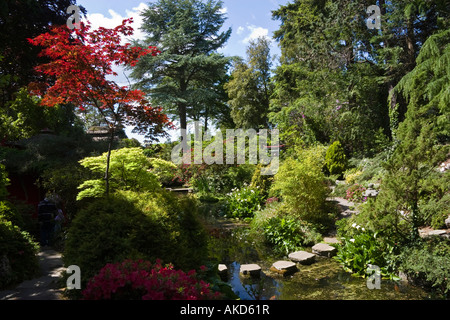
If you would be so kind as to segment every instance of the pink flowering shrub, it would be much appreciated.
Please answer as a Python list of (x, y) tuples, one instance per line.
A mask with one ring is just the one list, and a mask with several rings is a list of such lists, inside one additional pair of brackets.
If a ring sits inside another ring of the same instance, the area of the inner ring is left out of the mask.
[(127, 260), (126, 261), (114, 264), (108, 264), (95, 276), (90, 280), (85, 290), (82, 292), (84, 300), (209, 300), (221, 298), (221, 293), (212, 291), (209, 284), (198, 279), (195, 269), (186, 273), (180, 270), (174, 270), (172, 265), (162, 266), (161, 261), (157, 260), (155, 264), (141, 260), (137, 261)]
[(346, 199), (350, 201), (359, 202), (364, 202), (368, 199), (364, 196), (364, 192), (367, 190), (364, 187), (358, 184), (355, 184), (353, 185), (347, 189), (346, 194)]
[(268, 198), (265, 203), (266, 205), (267, 206), (274, 203), (278, 203), (279, 202), (279, 198), (275, 197), (270, 197), (272, 198)]

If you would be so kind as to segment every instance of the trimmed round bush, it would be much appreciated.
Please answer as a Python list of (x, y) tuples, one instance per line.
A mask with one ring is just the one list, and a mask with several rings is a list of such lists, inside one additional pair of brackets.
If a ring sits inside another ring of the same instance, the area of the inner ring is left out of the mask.
[(130, 259), (141, 259), (153, 261), (157, 259), (173, 263), (175, 267), (185, 270), (194, 269), (202, 264), (207, 249), (206, 234), (197, 219), (195, 203), (189, 199), (178, 199), (166, 192), (156, 193), (145, 193), (123, 192), (105, 199), (94, 200), (87, 207), (78, 212), (68, 232), (64, 254), (65, 265), (78, 265), (82, 272), (82, 285), (108, 263), (114, 263)]
[(347, 158), (345, 154), (345, 150), (344, 149), (339, 141), (335, 141), (327, 150), (325, 158), (326, 166), (328, 170), (331, 175), (342, 175), (345, 171), (347, 167)]

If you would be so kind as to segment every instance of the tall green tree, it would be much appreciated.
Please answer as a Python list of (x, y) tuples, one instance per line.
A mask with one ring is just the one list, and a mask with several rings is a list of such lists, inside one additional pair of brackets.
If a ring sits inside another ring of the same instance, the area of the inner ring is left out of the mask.
[(448, 29), (450, 25), (449, 19), (450, 13), (450, 8), (447, 1), (443, 0), (434, 0), (430, 1), (420, 0), (401, 0), (389, 1), (379, 0), (382, 16), (382, 30), (371, 39), (371, 43), (377, 44), (377, 63), (382, 66), (383, 70), (382, 82), (390, 95), (390, 128), (395, 131), (398, 126), (405, 118), (407, 103), (401, 95), (396, 95), (394, 89), (397, 84), (406, 74), (414, 69), (416, 65), (416, 60), (422, 46), (429, 37), (435, 32)]
[(282, 53), (281, 65), (275, 72), (275, 91), (270, 119), (279, 125), (287, 135), (288, 140), (301, 135), (303, 142), (312, 143), (318, 141), (324, 143), (339, 140), (349, 153), (360, 151), (372, 143), (372, 138), (380, 128), (388, 130), (387, 93), (382, 91), (377, 81), (383, 70), (376, 64), (374, 47), (369, 41), (374, 31), (368, 29), (365, 22), (368, 1), (321, 1), (297, 0), (273, 12), (274, 18), (281, 21), (280, 29), (275, 32), (275, 38), (279, 41)]
[(188, 118), (210, 117), (214, 114), (205, 107), (214, 105), (220, 97), (217, 90), (226, 74), (230, 59), (216, 52), (227, 42), (231, 34), (231, 29), (220, 32), (226, 18), (222, 11), (223, 1), (211, 0), (159, 0), (149, 5), (142, 15), (144, 19), (142, 30), (146, 32), (147, 37), (143, 42), (146, 46), (150, 45), (157, 46), (161, 53), (156, 59), (142, 58), (133, 69), (131, 76), (137, 81), (137, 86), (151, 95), (153, 103), (162, 105), (167, 112), (177, 117), (180, 122), (181, 129), (186, 129)]
[(231, 115), (236, 126), (244, 129), (264, 127), (268, 127), (268, 121), (267, 117), (270, 105), (270, 99), (273, 92), (273, 86), (271, 78), (271, 71), (273, 60), (270, 54), (270, 40), (261, 36), (255, 41), (251, 41), (247, 51), (247, 62), (237, 58), (230, 80), (225, 87), (228, 93), (231, 110)]
[(382, 191), (373, 206), (368, 206), (363, 218), (371, 222), (376, 230), (381, 231), (385, 236), (400, 240), (409, 241), (418, 239), (418, 228), (423, 225), (426, 219), (434, 220), (440, 218), (440, 226), (448, 215), (448, 206), (443, 205), (447, 213), (438, 217), (427, 217), (420, 204), (431, 201), (444, 203), (450, 181), (450, 171), (442, 172), (438, 171), (439, 164), (446, 160), (450, 151), (449, 145), (450, 139), (450, 63), (450, 30), (445, 30), (431, 36), (424, 44), (416, 61), (418, 65), (404, 77), (394, 89), (395, 94), (402, 95), (408, 104), (405, 119), (400, 125), (396, 133), (397, 145), (392, 157), (387, 164), (387, 175), (383, 178)]
[(378, 151), (380, 143), (390, 136), (394, 121), (407, 111), (400, 95), (392, 95), (393, 109), (389, 108), (388, 98), (390, 93), (403, 76), (414, 68), (418, 53), (423, 43), (435, 30), (439, 30), (445, 23), (441, 21), (445, 16), (445, 7), (441, 0), (433, 1), (379, 1), (379, 5), (382, 10), (382, 21), (381, 30), (367, 28), (366, 22), (368, 17), (367, 8), (375, 3), (371, 1), (350, 1), (346, 0), (328, 1), (297, 0), (273, 12), (274, 18), (281, 21), (280, 29), (275, 32), (275, 37), (279, 42), (282, 50), (281, 65), (275, 72), (275, 91), (270, 119), (279, 125), (287, 135), (288, 140), (301, 134), (302, 141), (328, 143), (334, 140), (340, 140), (350, 155), (355, 153), (370, 154)]

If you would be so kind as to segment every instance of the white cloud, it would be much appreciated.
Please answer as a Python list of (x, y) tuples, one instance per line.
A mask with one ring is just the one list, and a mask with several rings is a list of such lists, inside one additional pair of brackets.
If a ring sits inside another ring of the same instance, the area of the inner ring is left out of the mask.
[(268, 38), (269, 31), (267, 28), (259, 27), (258, 27), (254, 25), (247, 25), (247, 29), (250, 33), (246, 38), (242, 40), (242, 43), (247, 44), (252, 40), (255, 40), (260, 37), (266, 37)]
[(222, 8), (218, 11), (222, 14), (226, 14), (228, 12), (228, 8), (226, 7)]
[(239, 35), (243, 33), (245, 30), (245, 28), (241, 26), (239, 26), (237, 30), (237, 34)]
[(143, 22), (143, 19), (140, 14), (142, 10), (148, 8), (147, 4), (142, 2), (136, 7), (134, 7), (130, 10), (126, 10), (126, 16), (123, 16), (113, 10), (112, 9), (108, 10), (109, 16), (98, 13), (87, 14), (87, 19), (91, 24), (92, 31), (100, 27), (109, 28), (113, 28), (121, 24), (124, 19), (133, 18), (133, 24), (131, 24), (134, 30), (133, 39), (141, 39), (145, 38), (144, 33), (140, 30), (139, 30)]
[[(130, 25), (133, 27), (134, 31), (133, 35), (130, 38), (141, 40), (145, 39), (145, 35), (140, 29), (144, 19), (140, 15), (142, 11), (148, 7), (145, 3), (141, 3), (136, 7), (134, 7), (130, 10), (126, 10), (126, 14), (125, 17), (111, 9), (108, 10), (109, 16), (98, 13), (87, 14), (87, 19), (91, 24), (91, 31), (100, 28), (98, 27), (110, 28), (114, 28), (122, 23), (123, 19), (133, 18), (133, 23)], [(109, 80), (115, 81), (118, 85), (125, 86), (129, 85), (128, 81), (132, 81), (132, 79), (128, 79), (124, 74), (130, 74), (121, 66), (112, 65), (113, 71), (117, 72), (118, 76), (113, 76), (111, 75), (106, 78)], [(129, 39), (123, 38), (122, 40), (122, 44), (129, 42)]]

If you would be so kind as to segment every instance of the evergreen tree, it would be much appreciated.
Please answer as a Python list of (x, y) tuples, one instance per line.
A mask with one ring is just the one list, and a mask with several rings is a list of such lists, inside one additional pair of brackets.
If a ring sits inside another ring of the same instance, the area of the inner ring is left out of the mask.
[(408, 103), (405, 120), (400, 124), (396, 132), (397, 146), (391, 158), (387, 164), (387, 174), (383, 179), (382, 190), (373, 207), (368, 207), (366, 211), (370, 212), (368, 217), (375, 229), (383, 232), (386, 236), (411, 241), (418, 240), (418, 228), (424, 224), (425, 216), (420, 207), (421, 199), (427, 202), (434, 197), (439, 201), (447, 193), (450, 180), (450, 172), (441, 173), (437, 169), (440, 163), (446, 160), (449, 153), (450, 131), (449, 107), (450, 97), (450, 71), (449, 67), (450, 57), (450, 30), (444, 30), (430, 37), (424, 44), (417, 59), (417, 66), (401, 80), (394, 90), (395, 94), (402, 94)]
[(144, 42), (146, 46), (150, 45), (157, 46), (161, 53), (156, 59), (142, 58), (133, 69), (132, 77), (138, 81), (137, 86), (150, 94), (153, 102), (162, 105), (167, 113), (174, 115), (180, 120), (181, 129), (186, 129), (188, 117), (197, 120), (201, 117), (209, 119), (217, 114), (206, 108), (216, 106), (221, 97), (220, 91), (230, 59), (216, 52), (227, 42), (231, 34), (231, 29), (220, 32), (226, 18), (221, 11), (223, 2), (215, 0), (158, 0), (143, 12), (144, 21), (142, 29), (148, 34)]
[(272, 59), (270, 53), (270, 41), (266, 38), (260, 38), (255, 41), (251, 41), (247, 51), (247, 63), (240, 59), (236, 60), (233, 72), (232, 71), (231, 80), (225, 85), (230, 99), (229, 103), (231, 107), (231, 115), (237, 127), (245, 129), (262, 127), (267, 129), (268, 123), (267, 114), (268, 114), (273, 87), (271, 80), (271, 73)]
[(274, 18), (281, 21), (280, 29), (275, 32), (275, 37), (279, 42), (282, 50), (281, 65), (276, 71), (274, 97), (271, 107), (270, 119), (281, 127), (288, 141), (300, 133), (303, 142), (316, 142), (329, 143), (335, 140), (340, 140), (349, 155), (356, 154), (370, 155), (379, 151), (381, 146), (378, 142), (386, 140), (404, 117), (406, 106), (401, 96), (391, 94), (391, 110), (387, 99), (400, 79), (414, 68), (418, 52), (425, 41), (434, 31), (446, 28), (445, 17), (449, 15), (442, 0), (432, 1), (379, 1), (382, 15), (381, 30), (367, 28), (367, 8), (374, 3), (370, 1), (350, 1), (346, 0), (328, 1), (297, 0), (281, 8), (273, 12)]

